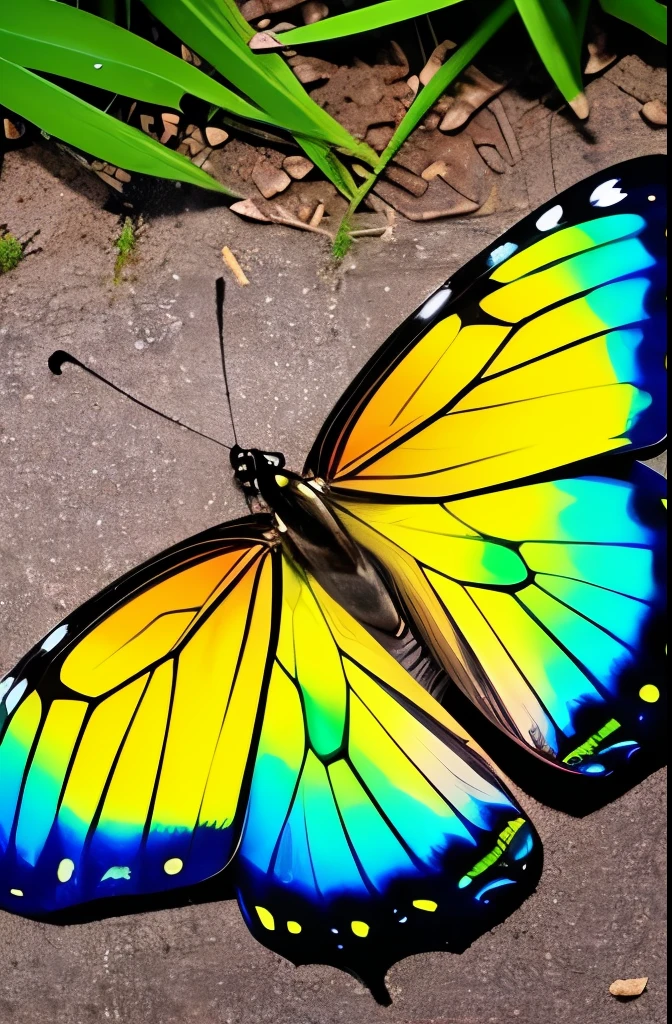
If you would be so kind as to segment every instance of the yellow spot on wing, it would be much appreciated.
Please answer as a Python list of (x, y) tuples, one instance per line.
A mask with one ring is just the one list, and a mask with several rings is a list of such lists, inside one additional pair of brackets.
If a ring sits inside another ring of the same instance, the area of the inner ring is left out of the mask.
[(648, 703), (654, 703), (658, 701), (660, 694), (659, 688), (652, 684), (646, 684), (640, 689), (639, 694), (641, 699)]
[(437, 907), (437, 903), (431, 900), (418, 899), (413, 901), (413, 906), (418, 909), (430, 912), (436, 911)]
[(13, 888), (11, 889), (10, 890), (10, 894), (17, 896), (23, 896), (24, 894), (22, 890)]
[(364, 922), (360, 921), (351, 921), (351, 927), (352, 931), (356, 936), (361, 937), (366, 937), (369, 932), (369, 925)]
[(266, 929), (271, 931), (275, 929), (275, 923), (273, 915), (265, 908), (257, 906), (255, 908), (262, 924)]
[(176, 875), (183, 869), (183, 861), (179, 858), (169, 858), (164, 864), (164, 870), (167, 875)]
[(69, 881), (73, 874), (75, 869), (75, 864), (71, 859), (67, 858), (61, 860), (57, 869), (57, 877), (60, 882), (65, 882)]
[(287, 921), (287, 927), (288, 931), (293, 934), (298, 934), (302, 931), (302, 927), (298, 922), (292, 921)]

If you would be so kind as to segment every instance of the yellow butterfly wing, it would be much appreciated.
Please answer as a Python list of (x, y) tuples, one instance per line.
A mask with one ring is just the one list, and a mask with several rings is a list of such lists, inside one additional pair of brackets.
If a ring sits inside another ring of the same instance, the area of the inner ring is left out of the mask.
[(619, 477), (594, 475), (534, 483), (436, 504), (337, 502), (343, 523), (359, 543), (374, 554), (392, 575), (405, 605), (431, 650), (477, 707), (518, 742), (568, 769), (594, 775), (608, 774), (656, 736), (665, 717), (662, 707), (666, 690), (664, 617), (665, 607), (666, 516), (663, 478), (641, 465)]
[(317, 583), (286, 560), (283, 566), (283, 599), (278, 643), (250, 791), (248, 811), (235, 866), (239, 903), (254, 936), (296, 963), (326, 962), (350, 970), (376, 988), (390, 963), (421, 949), (459, 949), (519, 902), (537, 878), (541, 849), (530, 824), (459, 725)]
[(136, 895), (201, 881), (223, 868), (233, 855), (239, 833), (239, 805), (265, 681), (267, 652), (272, 645), (273, 560), (264, 534), (269, 522), (249, 519), (207, 532), (173, 549), (127, 575), (76, 612), (44, 639), (0, 685), (0, 905), (22, 913), (49, 912), (98, 897)]
[[(328, 418), (305, 467), (341, 493), (428, 500), (476, 492), (552, 471), (599, 455), (648, 448), (665, 438), (665, 209), (664, 158), (648, 158), (626, 164), (580, 183), (516, 226), (490, 249), (471, 262), (421, 307), (371, 360)], [(605, 179), (618, 174), (618, 199), (604, 192)]]

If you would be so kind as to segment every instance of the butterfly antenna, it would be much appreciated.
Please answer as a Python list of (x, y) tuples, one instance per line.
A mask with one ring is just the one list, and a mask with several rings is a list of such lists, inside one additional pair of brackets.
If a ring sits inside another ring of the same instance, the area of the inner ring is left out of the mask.
[(91, 368), (69, 353), (63, 350), (56, 350), (48, 359), (49, 370), (56, 375), (61, 375), (63, 364), (70, 363), (79, 368), (146, 410), (154, 413), (170, 423), (177, 425), (200, 437), (208, 440), (230, 451), (230, 446), (208, 435), (185, 423), (178, 418), (169, 415), (158, 410), (126, 391)]
[(224, 308), (226, 293), (226, 284), (223, 277), (219, 277), (216, 281), (216, 307), (219, 341), (221, 360), (225, 390), (235, 445), (238, 446), (238, 440), (236, 431), (227, 372), (225, 352), (224, 335)]

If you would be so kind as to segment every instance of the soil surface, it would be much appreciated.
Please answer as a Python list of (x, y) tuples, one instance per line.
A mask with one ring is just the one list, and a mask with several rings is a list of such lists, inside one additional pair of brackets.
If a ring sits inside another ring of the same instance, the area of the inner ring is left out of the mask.
[[(112, 283), (119, 218), (103, 209), (107, 191), (100, 181), (38, 148), (8, 154), (0, 181), (0, 220), (22, 237), (39, 228), (41, 249), (0, 282), (0, 675), (70, 610), (137, 563), (189, 535), (247, 511), (234, 486), (225, 452), (144, 411), (70, 366), (59, 379), (48, 374), (47, 357), (55, 348), (66, 348), (146, 401), (229, 443), (232, 437), (218, 360), (213, 279), (224, 271), (220, 248), (230, 245), (252, 283), (245, 289), (228, 279), (226, 322), (229, 372), (237, 433), (243, 443), (285, 451), (289, 466), (299, 469), (321, 422), (353, 375), (404, 316), (462, 264), (528, 211), (586, 175), (626, 157), (664, 151), (665, 132), (652, 130), (640, 117), (641, 102), (606, 75), (589, 86), (592, 114), (585, 131), (536, 103), (521, 113), (517, 129), (523, 160), (500, 178), (506, 200), (493, 215), (419, 224), (399, 221), (392, 241), (361, 240), (338, 272), (330, 268), (326, 239), (284, 228), (244, 222), (205, 195), (164, 190), (163, 212), (151, 218), (121, 284)], [(0, 1019), (12, 1024), (118, 1022), (129, 1024), (393, 1024), (499, 1024), (503, 1022), (576, 1024), (662, 1024), (666, 1020), (664, 799), (666, 775), (660, 770), (605, 807), (581, 818), (550, 809), (516, 789), (545, 843), (545, 869), (538, 890), (507, 921), (459, 956), (439, 953), (408, 958), (388, 973), (393, 1006), (381, 1009), (355, 980), (323, 965), (296, 969), (252, 940), (234, 901), (225, 901), (62, 927), (0, 914)], [(614, 999), (607, 991), (612, 980), (649, 975), (648, 990), (634, 1004)]]

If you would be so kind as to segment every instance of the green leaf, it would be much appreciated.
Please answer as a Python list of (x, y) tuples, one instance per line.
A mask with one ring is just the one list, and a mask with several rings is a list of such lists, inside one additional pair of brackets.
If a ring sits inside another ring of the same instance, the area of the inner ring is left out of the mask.
[(234, 0), (143, 0), (148, 9), (178, 37), (216, 68), (226, 79), (270, 116), (275, 124), (297, 136), (318, 139), (370, 163), (372, 151), (355, 140), (347, 131), (316, 104), (305, 91), (290, 69), (277, 54), (268, 54), (260, 57), (253, 54), (247, 44), (254, 32), (240, 14)]
[(241, 97), (192, 66), (141, 37), (103, 19), (52, 0), (22, 0), (5, 7), (0, 22), (0, 55), (24, 67), (65, 77), (139, 100), (179, 109), (184, 93), (190, 93), (241, 117), (265, 121), (270, 119)]
[(348, 200), (352, 200), (357, 192), (357, 186), (349, 170), (337, 157), (330, 148), (319, 142), (305, 139), (302, 142), (302, 147), (308, 156), (320, 169)]
[(588, 105), (583, 92), (581, 61), (581, 45), (570, 13), (562, 0), (515, 0), (517, 8), (540, 57), (560, 92), (581, 118), (588, 115)]
[(278, 40), (285, 46), (291, 46), (334, 39), (369, 31), (434, 12), (460, 2), (462, 0), (386, 0), (380, 3), (343, 14), (334, 16), (318, 22), (278, 34)]
[(660, 42), (667, 44), (667, 7), (655, 0), (600, 0), (601, 7), (608, 13), (643, 31)]
[(129, 170), (159, 177), (175, 179), (232, 196), (236, 195), (180, 154), (159, 143), (140, 131), (127, 125), (32, 72), (0, 57), (1, 98), (3, 103), (20, 116), (38, 125), (43, 131), (101, 159)]

